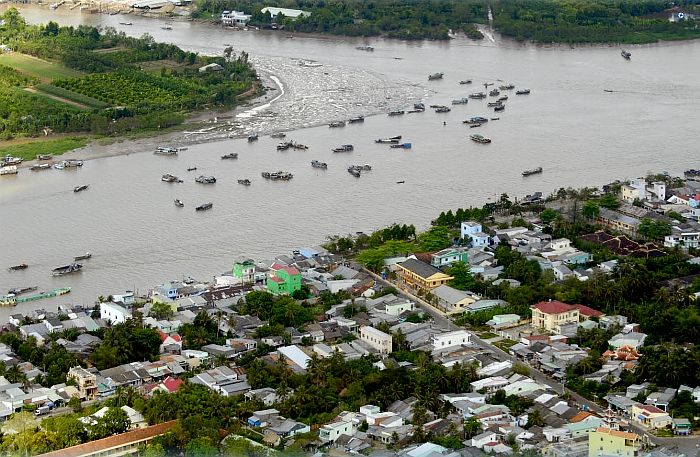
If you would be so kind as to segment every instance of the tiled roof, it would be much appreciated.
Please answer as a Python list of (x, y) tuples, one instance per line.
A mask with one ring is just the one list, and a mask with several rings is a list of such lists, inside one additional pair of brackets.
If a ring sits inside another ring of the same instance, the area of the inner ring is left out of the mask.
[(600, 317), (604, 315), (604, 313), (584, 305), (576, 304), (578, 305), (574, 305), (575, 307), (579, 309), (580, 314), (589, 317)]
[(404, 262), (397, 264), (401, 267), (408, 270), (422, 278), (426, 279), (436, 274), (441, 273), (440, 270), (427, 263), (414, 259), (408, 259)]
[(282, 269), (291, 276), (295, 276), (300, 274), (300, 272), (294, 267), (286, 267)]
[(642, 410), (650, 414), (659, 414), (657, 413), (665, 414), (665, 411), (662, 410), (654, 406), (650, 405), (639, 405), (638, 407)]
[(68, 448), (39, 455), (38, 457), (81, 457), (87, 455), (91, 455), (101, 451), (134, 443), (165, 434), (169, 430), (178, 422), (175, 420), (140, 429), (135, 430), (86, 443)]
[(591, 416), (595, 416), (591, 413), (586, 411), (581, 411), (571, 418), (569, 422), (574, 423), (580, 422), (586, 419)]
[(636, 434), (617, 430), (613, 430), (603, 427), (599, 427), (595, 432), (610, 434), (608, 435), (624, 438), (630, 440), (635, 440), (640, 437)]
[(163, 386), (170, 392), (176, 392), (182, 384), (184, 382), (180, 379), (173, 378), (171, 377), (167, 377), (163, 382)]
[(281, 283), (280, 284), (284, 283), (284, 280), (275, 276), (271, 277), (268, 279), (271, 280), (277, 283)]
[(546, 302), (540, 302), (532, 306), (533, 309), (536, 309), (546, 314), (558, 314), (571, 311), (578, 309), (574, 306), (558, 301), (548, 301)]

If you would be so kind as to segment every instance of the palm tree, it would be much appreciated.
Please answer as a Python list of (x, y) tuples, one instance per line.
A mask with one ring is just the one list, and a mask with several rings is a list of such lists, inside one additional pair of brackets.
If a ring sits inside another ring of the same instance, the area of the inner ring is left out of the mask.
[(217, 325), (217, 340), (219, 337), (221, 323), (221, 321), (224, 315), (224, 313), (222, 310), (218, 310), (216, 311)]
[(26, 375), (19, 367), (15, 362), (5, 373), (5, 378), (9, 381), (13, 383), (17, 383), (26, 384), (28, 381)]

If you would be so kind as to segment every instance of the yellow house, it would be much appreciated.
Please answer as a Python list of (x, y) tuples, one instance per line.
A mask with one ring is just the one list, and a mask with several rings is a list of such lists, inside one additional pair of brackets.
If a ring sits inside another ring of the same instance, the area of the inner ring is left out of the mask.
[(640, 438), (637, 434), (600, 427), (593, 431), (589, 435), (589, 448), (588, 457), (596, 457), (606, 455), (628, 457), (635, 457), (639, 455), (641, 448)]
[(658, 429), (664, 428), (672, 424), (673, 420), (668, 413), (652, 405), (640, 404), (633, 404), (631, 414), (633, 420), (649, 428)]
[(411, 287), (428, 291), (446, 283), (455, 278), (442, 272), (438, 269), (429, 264), (415, 259), (410, 258), (405, 261), (396, 265), (398, 268), (397, 273), (398, 277)]
[(599, 311), (581, 304), (572, 305), (558, 301), (539, 302), (531, 307), (532, 315), (532, 326), (536, 328), (541, 329), (559, 334), (562, 325), (573, 323), (577, 323), (592, 317), (599, 317), (605, 315)]

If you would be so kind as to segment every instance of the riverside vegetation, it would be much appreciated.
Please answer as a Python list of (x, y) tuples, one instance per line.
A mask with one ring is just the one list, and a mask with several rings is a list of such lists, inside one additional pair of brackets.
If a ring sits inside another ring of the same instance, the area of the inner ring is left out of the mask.
[[(545, 43), (647, 43), (662, 40), (680, 40), (700, 37), (700, 32), (694, 20), (670, 22), (669, 2), (658, 0), (606, 0), (602, 1), (582, 0), (410, 0), (377, 0), (367, 1), (285, 0), (277, 2), (276, 6), (301, 9), (310, 12), (310, 16), (291, 19), (280, 15), (274, 18), (259, 11), (268, 4), (261, 0), (197, 0), (198, 9), (193, 15), (203, 18), (216, 18), (224, 10), (241, 10), (252, 14), (251, 25), (266, 26), (273, 21), (291, 31), (356, 36), (383, 36), (402, 39), (426, 39), (445, 40), (450, 38), (449, 31), (465, 33), (468, 37), (478, 39), (484, 37), (475, 25), (488, 23), (488, 10), (492, 12), (494, 29), (517, 40)], [(681, 2), (691, 11), (697, 11), (695, 2)]]
[[(174, 45), (157, 43), (148, 34), (134, 39), (109, 27), (101, 32), (96, 28), (82, 25), (78, 27), (59, 27), (54, 21), (44, 25), (28, 25), (15, 9), (9, 9), (1, 17), (5, 24), (0, 27), (0, 41), (14, 51), (0, 56), (0, 140), (26, 137), (49, 136), (53, 133), (81, 133), (93, 135), (116, 135), (134, 131), (160, 129), (182, 123), (188, 113), (216, 106), (234, 106), (238, 96), (251, 88), (257, 78), (245, 52), (235, 57), (229, 48), (224, 57), (207, 57), (184, 51)], [(12, 147), (24, 152), (28, 160), (39, 149), (26, 145)], [(54, 142), (48, 141), (44, 152), (65, 152), (65, 141), (57, 143), (55, 151), (50, 149)], [(198, 68), (211, 63), (220, 64), (222, 71), (200, 72)]]

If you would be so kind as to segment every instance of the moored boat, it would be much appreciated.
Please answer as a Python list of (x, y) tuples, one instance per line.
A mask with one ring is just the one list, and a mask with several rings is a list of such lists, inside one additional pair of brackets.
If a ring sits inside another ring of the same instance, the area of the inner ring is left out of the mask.
[(388, 113), (388, 116), (397, 116), (405, 114), (405, 111), (403, 110), (395, 110)]
[(225, 160), (226, 159), (237, 159), (238, 157), (238, 153), (231, 153), (221, 156), (221, 159)]
[(451, 111), (451, 108), (450, 108), (446, 106), (442, 106), (435, 109), (435, 113), (447, 113)]
[(516, 91), (516, 95), (527, 95), (531, 93), (530, 89), (521, 89)]
[(195, 182), (202, 184), (212, 184), (216, 183), (216, 178), (213, 176), (207, 176), (201, 175), (195, 179)]
[(497, 101), (495, 102), (489, 102), (487, 103), (487, 107), (492, 107), (501, 106), (502, 104), (502, 102), (501, 101)]
[(397, 136), (385, 138), (382, 138), (375, 140), (375, 143), (394, 144), (398, 143), (401, 139), (402, 137), (403, 136), (399, 135)]
[(327, 169), (328, 166), (327, 163), (318, 161), (319, 160), (312, 160), (311, 163), (312, 167), (316, 168)]
[(16, 174), (18, 173), (18, 169), (16, 165), (8, 165), (10, 166), (6, 166), (0, 167), (0, 175), (7, 175)]
[(193, 167), (188, 167), (187, 169), (188, 173), (190, 171), (196, 171), (197, 169), (197, 167), (195, 166)]
[(251, 185), (251, 181), (248, 179), (241, 179), (237, 180), (237, 183), (243, 185), (247, 186)]
[(161, 176), (161, 180), (164, 182), (173, 183), (181, 183), (184, 181), (183, 180), (171, 174), (165, 174)]
[(175, 206), (178, 207), (184, 207), (184, 203), (180, 200), (179, 199), (175, 199), (174, 202)]
[(9, 155), (7, 155), (1, 159), (0, 160), (0, 165), (18, 165), (22, 163), (24, 159), (17, 157), (13, 157)]
[(8, 294), (11, 294), (17, 296), (28, 292), (37, 290), (39, 288), (36, 286), (28, 286), (30, 287), (13, 288), (8, 291)]
[(93, 255), (89, 252), (85, 253), (85, 254), (74, 257), (74, 261), (86, 260), (91, 258), (92, 256)]
[(270, 135), (271, 138), (285, 138), (286, 136), (287, 135), (283, 132), (278, 132)]
[(287, 181), (292, 179), (293, 178), (293, 174), (288, 172), (280, 171), (276, 171), (278, 172), (262, 172), (262, 177), (266, 179), (275, 180), (282, 180)]
[(502, 85), (499, 86), (499, 89), (504, 90), (511, 90), (515, 88), (515, 87), (511, 82), (510, 84)]
[(488, 119), (480, 116), (476, 116), (464, 121), (463, 122), (463, 123), (472, 125), (477, 124), (482, 124), (488, 122)]
[(533, 169), (523, 171), (522, 174), (522, 176), (528, 176), (530, 175), (542, 173), (543, 171), (542, 167), (538, 167)]
[(51, 165), (47, 163), (42, 163), (44, 164), (37, 164), (30, 167), (30, 170), (34, 171), (47, 170), (51, 168)]
[(496, 96), (500, 95), (500, 91), (497, 89), (493, 89), (489, 92), (489, 96)]
[(68, 274), (78, 272), (82, 269), (82, 265), (78, 263), (74, 263), (62, 266), (52, 269), (52, 275), (56, 276)]
[(350, 152), (354, 150), (354, 146), (351, 144), (345, 144), (338, 147), (334, 148), (333, 147), (332, 152)]
[(198, 211), (203, 211), (211, 209), (213, 207), (213, 203), (209, 202), (204, 204), (203, 204), (196, 207), (195, 210)]
[(473, 83), (472, 82), (472, 80), (463, 80), (459, 81), (460, 86), (461, 85), (465, 85)]
[(174, 147), (157, 147), (155, 152), (154, 153), (154, 154), (163, 155), (177, 155), (178, 151), (178, 149)]
[(403, 149), (410, 149), (412, 148), (412, 144), (410, 143), (402, 143), (400, 144), (392, 144), (391, 143), (390, 148)]
[(347, 121), (350, 123), (359, 123), (364, 122), (365, 119), (364, 116), (358, 116), (351, 118)]
[(334, 128), (343, 127), (347, 124), (343, 121), (334, 121), (328, 124), (330, 128)]
[(474, 99), (481, 99), (486, 98), (486, 94), (483, 92), (477, 92), (469, 95), (468, 97)]
[(502, 102), (508, 100), (508, 95), (504, 95), (500, 97), (496, 100), (499, 102)]
[(82, 186), (77, 186), (73, 189), (75, 193), (81, 192), (88, 189), (89, 185), (80, 185)]
[(479, 134), (472, 134), (474, 135), (470, 135), (470, 139), (475, 142), (483, 144), (486, 144), (491, 143), (491, 139)]
[(43, 155), (38, 155), (37, 158), (39, 160), (50, 160), (54, 157), (52, 155), (48, 154), (41, 154)]
[(622, 51), (621, 49), (621, 56), (627, 60), (629, 60), (631, 57), (631, 53), (623, 49)]
[(435, 73), (428, 76), (428, 79), (429, 81), (442, 79), (444, 75), (444, 73), (440, 72), (436, 73)]
[(11, 266), (7, 269), (10, 271), (16, 271), (23, 270), (27, 268), (28, 268), (28, 264), (24, 263), (22, 263), (17, 265)]
[(347, 171), (352, 175), (359, 178), (361, 175), (361, 169), (357, 169), (355, 166), (351, 166), (349, 167), (348, 167)]
[(374, 49), (371, 45), (367, 44), (366, 45), (358, 46), (356, 48), (357, 50), (368, 51), (374, 51)]
[(467, 104), (469, 100), (468, 97), (463, 97), (461, 98), (452, 100), (452, 104), (455, 105), (463, 104)]
[(497, 105), (494, 109), (495, 112), (501, 112), (505, 110), (505, 105)]
[(252, 134), (247, 137), (247, 141), (250, 142), (258, 141), (259, 137), (257, 133), (253, 133), (255, 134)]

